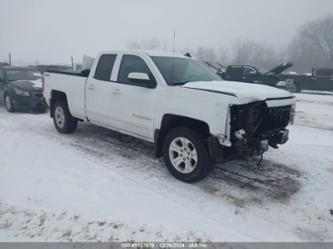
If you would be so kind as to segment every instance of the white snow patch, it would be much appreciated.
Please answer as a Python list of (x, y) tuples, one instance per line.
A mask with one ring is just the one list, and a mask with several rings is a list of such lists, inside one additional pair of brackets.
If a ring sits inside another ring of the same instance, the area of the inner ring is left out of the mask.
[(0, 241), (162, 241), (166, 240), (191, 241), (333, 241), (333, 217), (329, 211), (333, 206), (333, 129), (333, 97), (327, 96), (297, 94), (297, 112), (296, 125), (291, 127), (290, 141), (278, 150), (271, 149), (266, 155), (262, 165), (257, 168), (255, 158), (244, 161), (236, 161), (217, 166), (209, 178), (195, 184), (185, 184), (174, 179), (167, 171), (162, 161), (154, 158), (152, 146), (136, 139), (88, 124), (80, 124), (77, 132), (71, 135), (61, 135), (56, 132), (48, 114), (39, 115), (19, 113), (10, 114), (0, 107)]

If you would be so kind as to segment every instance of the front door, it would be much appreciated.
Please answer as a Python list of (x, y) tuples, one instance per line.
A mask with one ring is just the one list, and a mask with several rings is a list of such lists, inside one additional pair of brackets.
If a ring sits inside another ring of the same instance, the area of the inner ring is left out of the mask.
[(154, 133), (153, 128), (154, 105), (156, 94), (156, 88), (148, 88), (139, 84), (133, 84), (128, 77), (130, 73), (146, 73), (149, 77), (150, 81), (156, 86), (156, 81), (147, 64), (140, 56), (128, 54), (122, 56), (117, 79), (112, 91), (112, 104), (114, 108), (110, 114), (112, 119), (117, 123), (117, 129), (122, 130), (127, 133), (149, 140), (153, 140)]
[(247, 66), (243, 66), (242, 75), (241, 81), (244, 82), (250, 83), (254, 83), (258, 78), (258, 74), (256, 70), (254, 68)]

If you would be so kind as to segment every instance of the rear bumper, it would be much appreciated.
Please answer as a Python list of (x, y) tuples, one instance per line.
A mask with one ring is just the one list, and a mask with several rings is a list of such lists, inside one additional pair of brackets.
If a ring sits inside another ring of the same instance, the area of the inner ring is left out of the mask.
[(278, 145), (286, 143), (289, 139), (289, 129), (276, 129), (269, 131), (265, 132), (249, 140), (245, 139), (241, 141), (234, 141), (232, 147), (226, 147), (220, 144), (217, 138), (211, 135), (208, 139), (208, 147), (209, 153), (211, 158), (217, 161), (226, 161), (247, 156), (258, 155), (267, 151), (270, 146), (274, 148), (278, 148)]
[(25, 96), (13, 95), (12, 98), (12, 103), (15, 109), (46, 109), (47, 107), (46, 103), (42, 95), (40, 94), (31, 93), (30, 96)]

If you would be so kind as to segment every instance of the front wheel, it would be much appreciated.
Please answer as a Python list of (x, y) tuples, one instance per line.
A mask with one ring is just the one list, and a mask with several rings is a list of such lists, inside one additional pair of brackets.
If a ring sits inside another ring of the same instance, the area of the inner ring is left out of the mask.
[(70, 114), (67, 104), (64, 101), (60, 100), (56, 102), (55, 102), (52, 108), (52, 115), (55, 126), (59, 133), (73, 133), (76, 129), (78, 121)]
[(7, 111), (13, 113), (11, 112), (15, 112), (15, 108), (14, 108), (12, 100), (10, 96), (6, 93), (5, 92), (4, 99), (4, 104)]
[(204, 178), (208, 175), (212, 165), (212, 161), (211, 161), (208, 153), (207, 148), (203, 140), (197, 133), (190, 129), (183, 127), (172, 129), (169, 133), (168, 133), (164, 141), (163, 148), (163, 154), (164, 160), (168, 169), (173, 176), (178, 179), (185, 182), (195, 182), (200, 180)]

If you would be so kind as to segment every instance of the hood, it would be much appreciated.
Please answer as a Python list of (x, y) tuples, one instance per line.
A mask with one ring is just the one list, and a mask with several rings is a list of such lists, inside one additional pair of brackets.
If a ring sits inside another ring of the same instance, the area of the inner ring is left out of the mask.
[(9, 83), (10, 85), (15, 87), (21, 90), (28, 91), (28, 92), (37, 91), (41, 91), (42, 89), (42, 80), (40, 79), (36, 80), (26, 80), (10, 81)]
[(272, 87), (264, 85), (253, 84), (247, 83), (228, 81), (203, 81), (201, 82), (190, 82), (182, 86), (185, 88), (194, 89), (211, 92), (232, 96), (236, 97), (240, 99), (245, 99), (248, 101), (261, 101), (269, 99), (292, 98), (293, 96), (289, 92)]
[(287, 63), (284, 63), (272, 69), (265, 74), (267, 76), (276, 75), (281, 73), (292, 66), (293, 66), (293, 64), (289, 62), (285, 62)]

